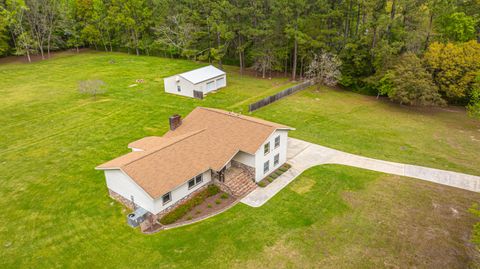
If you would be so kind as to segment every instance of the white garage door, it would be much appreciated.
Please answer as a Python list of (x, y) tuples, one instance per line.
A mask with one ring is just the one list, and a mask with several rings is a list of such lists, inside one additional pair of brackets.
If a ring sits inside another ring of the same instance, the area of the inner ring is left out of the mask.
[(207, 86), (206, 89), (207, 87), (207, 92), (211, 91), (215, 89), (215, 81), (210, 81), (212, 82), (207, 82)]
[(216, 80), (216, 84), (217, 88), (225, 86), (225, 78), (223, 77), (221, 78), (220, 78)]

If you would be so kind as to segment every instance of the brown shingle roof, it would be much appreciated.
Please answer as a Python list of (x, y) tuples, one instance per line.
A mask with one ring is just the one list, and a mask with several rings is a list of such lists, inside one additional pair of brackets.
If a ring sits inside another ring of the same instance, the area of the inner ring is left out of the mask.
[(169, 131), (162, 137), (148, 137), (130, 143), (128, 147), (139, 148), (145, 150), (140, 152), (131, 152), (101, 165), (96, 169), (121, 169), (127, 174), (153, 198), (157, 198), (184, 183), (191, 178), (210, 169), (219, 170), (239, 151), (254, 154), (267, 138), (277, 129), (293, 129), (287, 126), (246, 116), (240, 115), (217, 109), (197, 107), (182, 121), (182, 125), (173, 131)]

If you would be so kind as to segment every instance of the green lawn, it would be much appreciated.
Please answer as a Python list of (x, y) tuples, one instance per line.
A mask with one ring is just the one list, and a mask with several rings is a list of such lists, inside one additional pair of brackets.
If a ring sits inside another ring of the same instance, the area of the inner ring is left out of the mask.
[[(176, 268), (210, 267), (214, 268), (305, 267), (372, 267), (398, 265), (435, 266), (440, 260), (451, 267), (465, 267), (478, 261), (477, 253), (467, 241), (474, 218), (465, 211), (478, 198), (478, 194), (352, 168), (330, 165), (310, 169), (260, 209), (240, 204), (220, 215), (197, 224), (152, 235), (145, 235), (126, 226), (123, 208), (108, 197), (102, 172), (92, 170), (96, 165), (128, 151), (126, 144), (147, 135), (162, 135), (168, 128), (168, 116), (174, 113), (185, 115), (198, 105), (244, 111), (247, 103), (292, 85), (285, 79), (264, 80), (239, 75), (235, 67), (228, 67), (228, 87), (202, 101), (163, 93), (163, 77), (203, 65), (195, 62), (118, 54), (86, 53), (30, 64), (9, 64), (0, 66), (0, 91), (2, 95), (0, 110), (0, 207), (4, 210), (0, 222), (0, 268), (106, 267), (119, 268), (145, 267)], [(478, 159), (478, 142), (468, 140), (470, 135), (478, 139), (478, 123), (468, 120), (463, 113), (415, 113), (346, 92), (324, 91), (320, 93), (305, 91), (259, 111), (255, 115), (292, 125), (298, 129), (292, 135), (330, 146), (375, 157), (450, 168), (479, 174)], [(108, 84), (108, 93), (95, 100), (76, 92), (77, 81), (86, 79), (102, 79)], [(432, 240), (438, 245), (434, 253), (426, 244)], [(129, 88), (137, 79), (144, 79), (145, 83)], [(429, 131), (423, 124), (430, 124), (439, 130)], [(433, 134), (438, 141), (427, 142)], [(448, 125), (454, 130), (453, 134), (447, 132)], [(449, 142), (455, 145), (443, 149)]]
[(480, 176), (480, 121), (466, 117), (464, 110), (459, 108), (429, 109), (412, 108), (393, 104), (387, 101), (380, 101), (373, 97), (360, 95), (352, 92), (312, 87), (307, 90), (298, 93), (254, 112), (255, 116), (276, 121), (295, 127), (296, 131), (291, 132), (290, 136), (306, 140), (337, 149), (370, 157), (474, 174)]

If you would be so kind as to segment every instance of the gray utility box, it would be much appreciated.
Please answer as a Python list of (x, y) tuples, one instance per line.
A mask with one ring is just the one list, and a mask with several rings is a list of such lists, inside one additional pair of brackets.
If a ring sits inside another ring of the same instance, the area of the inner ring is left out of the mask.
[(132, 227), (137, 227), (146, 219), (148, 212), (148, 211), (140, 207), (134, 211), (134, 212), (127, 215), (127, 220), (128, 224)]

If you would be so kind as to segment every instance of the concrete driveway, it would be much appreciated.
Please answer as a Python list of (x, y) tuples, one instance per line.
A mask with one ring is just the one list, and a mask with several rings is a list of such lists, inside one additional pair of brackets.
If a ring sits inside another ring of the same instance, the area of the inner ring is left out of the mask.
[(262, 205), (292, 181), (305, 170), (316, 165), (327, 164), (341, 164), (380, 172), (403, 176), (424, 180), (476, 192), (480, 192), (480, 177), (466, 174), (437, 169), (380, 160), (347, 153), (297, 139), (289, 138), (287, 161), (292, 167), (270, 184), (264, 188), (257, 188), (240, 201), (253, 207), (258, 207)]

